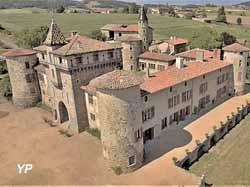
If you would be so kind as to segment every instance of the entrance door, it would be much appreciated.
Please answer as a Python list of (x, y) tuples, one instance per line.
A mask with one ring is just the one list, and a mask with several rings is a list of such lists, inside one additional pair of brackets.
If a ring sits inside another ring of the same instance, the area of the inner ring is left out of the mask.
[(110, 40), (114, 40), (114, 31), (110, 31), (109, 34), (109, 36)]
[(149, 129), (148, 128), (145, 132), (144, 130), (143, 136), (143, 140), (144, 144), (148, 141), (153, 139), (154, 137), (154, 128), (153, 127)]

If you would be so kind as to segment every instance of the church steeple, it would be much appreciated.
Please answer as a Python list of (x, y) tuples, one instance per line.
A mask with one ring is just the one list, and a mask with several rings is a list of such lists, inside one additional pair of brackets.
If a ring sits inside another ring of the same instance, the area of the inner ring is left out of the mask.
[(46, 39), (44, 43), (45, 45), (52, 46), (65, 45), (67, 43), (65, 38), (59, 27), (55, 22), (54, 19), (52, 19), (48, 34)]
[(141, 5), (139, 12), (139, 23), (144, 24), (142, 23), (146, 24), (144, 23), (148, 24), (148, 19), (145, 7), (143, 6), (145, 5)]

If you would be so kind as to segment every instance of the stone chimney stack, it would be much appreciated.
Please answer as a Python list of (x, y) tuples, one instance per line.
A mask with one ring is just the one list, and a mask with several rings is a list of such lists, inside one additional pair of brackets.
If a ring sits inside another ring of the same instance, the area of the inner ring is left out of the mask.
[(180, 57), (177, 57), (176, 60), (176, 66), (178, 69), (182, 69), (184, 66), (184, 59)]
[(196, 60), (202, 62), (204, 61), (204, 51), (202, 50), (198, 50), (196, 53)]

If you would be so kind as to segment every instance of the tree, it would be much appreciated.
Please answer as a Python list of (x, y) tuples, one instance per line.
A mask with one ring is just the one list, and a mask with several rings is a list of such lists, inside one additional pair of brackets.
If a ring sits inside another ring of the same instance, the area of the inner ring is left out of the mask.
[(139, 8), (137, 4), (135, 3), (131, 3), (129, 6), (129, 13), (132, 14), (137, 14), (139, 12)]
[(224, 32), (220, 35), (222, 36), (222, 40), (225, 45), (230, 45), (236, 42), (237, 41), (236, 37), (226, 32)]
[(105, 35), (99, 30), (94, 30), (96, 31), (92, 31), (90, 35), (90, 37), (97, 40), (106, 41), (107, 40), (106, 35)]
[(46, 26), (42, 26), (34, 29), (25, 29), (19, 32), (15, 33), (15, 35), (17, 39), (17, 45), (20, 47), (29, 48), (33, 48), (38, 46), (42, 44), (42, 43), (46, 38), (49, 28)]
[(129, 7), (127, 6), (122, 9), (122, 13), (124, 13), (128, 14), (129, 12)]
[(195, 31), (192, 37), (191, 38), (189, 45), (192, 48), (196, 48), (211, 49), (218, 48), (222, 46), (222, 38), (220, 34), (218, 34), (214, 29), (205, 26), (200, 29)]
[(226, 23), (227, 21), (225, 10), (225, 8), (223, 5), (222, 7), (218, 9), (218, 15), (216, 20), (219, 22), (223, 22)]
[(238, 17), (237, 19), (237, 23), (238, 25), (242, 25), (242, 21), (241, 17)]
[(62, 6), (59, 6), (56, 10), (57, 13), (64, 13), (65, 9), (64, 6), (60, 5)]

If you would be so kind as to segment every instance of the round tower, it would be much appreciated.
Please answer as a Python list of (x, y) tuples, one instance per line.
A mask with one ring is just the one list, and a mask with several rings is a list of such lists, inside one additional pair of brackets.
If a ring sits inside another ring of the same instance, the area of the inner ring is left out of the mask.
[(34, 66), (37, 65), (38, 61), (37, 59), (36, 52), (32, 50), (28, 49), (16, 49), (6, 52), (4, 55), (6, 58), (7, 65), (11, 84), (12, 88), (13, 97), (13, 101), (14, 105), (24, 108), (30, 107), (32, 106), (39, 101), (41, 97), (39, 85), (37, 75), (34, 69)]
[(234, 43), (234, 44), (227, 46), (224, 49), (223, 47), (224, 53), (224, 60), (233, 64), (234, 72), (234, 86), (236, 95), (241, 95), (245, 93), (246, 76), (247, 70), (247, 65), (250, 49), (238, 43)]
[(142, 78), (130, 72), (119, 70), (115, 70), (91, 81), (89, 85), (97, 88), (96, 96), (98, 100), (99, 120), (102, 122), (101, 127), (101, 136), (104, 156), (110, 163), (112, 168), (117, 168), (121, 169), (123, 173), (132, 171), (140, 167), (143, 161), (143, 151), (142, 128), (142, 121), (141, 112), (142, 108), (140, 92), (140, 88), (139, 86), (142, 82)]
[(142, 48), (143, 46), (142, 41), (139, 37), (133, 36), (129, 36), (131, 37), (122, 38), (122, 49), (123, 65), (123, 69), (127, 71), (137, 71), (139, 68), (138, 64), (139, 62), (138, 56), (142, 53)]

